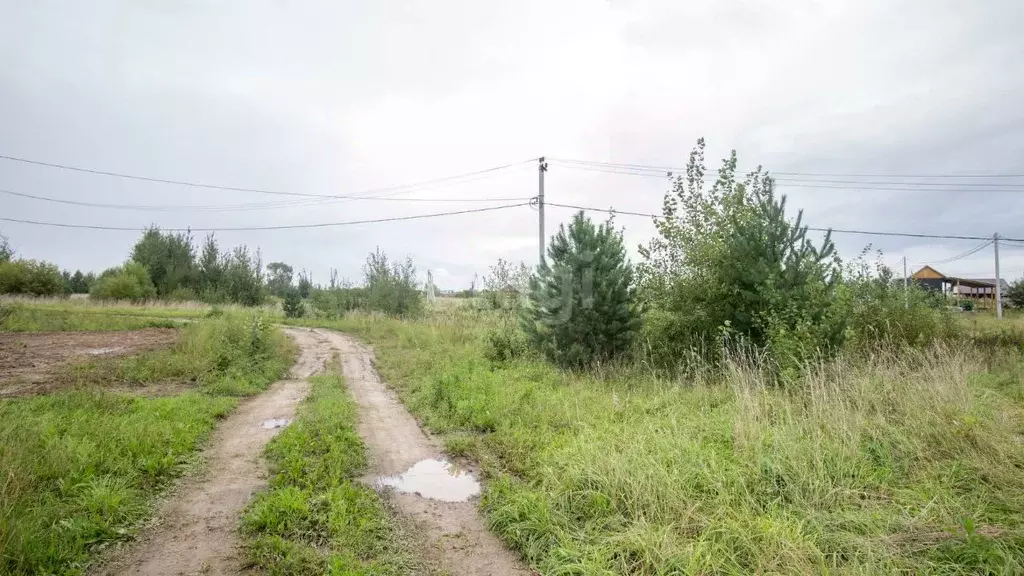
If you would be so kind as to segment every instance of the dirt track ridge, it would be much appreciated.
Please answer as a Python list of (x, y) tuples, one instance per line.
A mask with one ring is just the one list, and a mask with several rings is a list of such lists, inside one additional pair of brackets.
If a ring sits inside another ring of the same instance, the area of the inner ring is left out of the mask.
[[(442, 452), (438, 443), (421, 430), (416, 421), (397, 397), (380, 378), (373, 365), (373, 351), (350, 336), (326, 330), (316, 330), (319, 336), (328, 340), (340, 354), (345, 382), (359, 409), (359, 432), (369, 450), (372, 476), (389, 476), (402, 473), (421, 460), (438, 457)], [(411, 524), (428, 545), (424, 553), (430, 555), (433, 562), (454, 576), (500, 576), (533, 574), (486, 527), (476, 508), (476, 502), (442, 502), (410, 494), (394, 493), (393, 500), (397, 509)]]
[(204, 454), (206, 474), (186, 479), (163, 504), (152, 527), (144, 532), (139, 541), (120, 557), (96, 572), (105, 575), (142, 574), (160, 576), (202, 574), (235, 574), (241, 571), (242, 561), (238, 531), (240, 515), (254, 493), (266, 485), (267, 468), (262, 456), (264, 446), (281, 430), (261, 428), (264, 421), (276, 418), (293, 418), (298, 405), (308, 392), (309, 385), (306, 379), (323, 368), (332, 353), (327, 341), (310, 330), (286, 329), (301, 349), (300, 357), (291, 371), (291, 379), (275, 382), (265, 393), (245, 401), (217, 427)]

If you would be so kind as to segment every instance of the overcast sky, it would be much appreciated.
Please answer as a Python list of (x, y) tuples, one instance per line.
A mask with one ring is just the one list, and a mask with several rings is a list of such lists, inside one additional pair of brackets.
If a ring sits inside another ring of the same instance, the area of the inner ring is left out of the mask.
[[(0, 0), (0, 155), (176, 180), (318, 194), (354, 194), (548, 156), (634, 164), (683, 165), (697, 137), (706, 137), (711, 165), (735, 147), (743, 169), (761, 164), (773, 172), (904, 174), (1024, 174), (1024, 2), (921, 0), (661, 1), (455, 0), (365, 2), (257, 0), (179, 2)], [(325, 282), (330, 266), (356, 280), (366, 253), (378, 246), (394, 256), (412, 255), (420, 270), (432, 269), (441, 288), (463, 288), (498, 257), (536, 263), (537, 212), (524, 208), (415, 221), (297, 230), (217, 233), (222, 245), (260, 246), (265, 262), (283, 260)], [(1021, 184), (1017, 190), (987, 191), (971, 180), (949, 192), (785, 187), (790, 208), (804, 208), (806, 223), (821, 227), (1024, 238), (1024, 178), (994, 181)], [(0, 194), (0, 216), (91, 225), (217, 228), (346, 221), (478, 208), (490, 203), (346, 201), (231, 211), (118, 210), (64, 205)], [(0, 190), (98, 203), (173, 206), (289, 202), (292, 198), (124, 180), (0, 160)], [(0, 228), (22, 256), (98, 271), (123, 261), (137, 232), (55, 229), (0, 221)], [(552, 162), (545, 187), (549, 201), (656, 213), (667, 185), (662, 179), (576, 170)], [(403, 191), (397, 198), (527, 198), (537, 193), (536, 164), (527, 162), (462, 182)], [(870, 241), (894, 265), (905, 255), (913, 267), (960, 254), (980, 242), (835, 236), (843, 255), (851, 256)], [(993, 276), (990, 248), (938, 269), (950, 275)], [(649, 239), (654, 229), (645, 218), (619, 216), (631, 246)], [(1024, 273), (1024, 247), (1007, 246), (1001, 253), (1005, 277)], [(548, 234), (572, 211), (548, 209)]]

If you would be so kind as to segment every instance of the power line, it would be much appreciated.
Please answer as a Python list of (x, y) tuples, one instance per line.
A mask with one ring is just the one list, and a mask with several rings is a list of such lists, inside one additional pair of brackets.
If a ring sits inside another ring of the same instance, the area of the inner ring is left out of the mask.
[[(528, 202), (454, 211), (406, 216), (350, 221), (306, 224), (244, 227), (194, 228), (159, 228), (164, 231), (177, 232), (217, 232), (240, 231), (258, 231), (334, 227), (353, 225), (424, 219), (428, 218), (494, 211), (518, 207), (527, 206)], [(17, 223), (52, 227), (119, 231), (142, 231), (146, 228), (56, 223), (0, 217), (0, 221), (5, 221)]]
[[(3, 189), (0, 189), (0, 193), (20, 197), (49, 202), (88, 207), (145, 211), (229, 211), (273, 209), (291, 206), (309, 205), (311, 201), (303, 200), (245, 204), (211, 205), (143, 205), (98, 203), (64, 199), (35, 195)], [(527, 197), (505, 198), (410, 198), (376, 197), (353, 197), (349, 200), (370, 201), (429, 202), (506, 202), (529, 201)]]
[[(1024, 184), (1010, 183), (967, 183), (877, 181), (823, 180), (787, 178), (777, 178), (773, 172), (768, 174), (778, 187), (834, 189), (872, 191), (962, 192), (1024, 192)], [(660, 178), (667, 178), (671, 170), (660, 171), (648, 170), (637, 170), (614, 168), (605, 168), (597, 166), (571, 165), (562, 164), (561, 167), (578, 170), (643, 177)], [(702, 181), (706, 183), (714, 183), (718, 178), (706, 177)], [(683, 176), (678, 172), (672, 172), (676, 176)], [(961, 188), (950, 188), (958, 185)]]
[[(986, 240), (991, 241), (991, 237), (987, 236), (947, 235), (912, 233), (872, 231), (849, 229), (806, 227), (811, 231), (864, 235), (921, 238), (967, 240)], [(663, 215), (656, 214), (616, 210), (565, 204), (546, 202), (547, 205), (552, 206), (579, 210), (601, 212), (612, 214), (620, 214), (656, 218), (662, 218)], [(1000, 237), (1000, 241), (1005, 240), (1013, 242), (1024, 242), (1024, 239), (1017, 239)]]
[(991, 245), (994, 241), (990, 239), (981, 244), (961, 254), (942, 260), (931, 262), (932, 265), (940, 265), (954, 262), (968, 257)]
[[(1024, 174), (896, 174), (890, 173), (886, 174), (856, 173), (817, 173), (795, 172), (773, 172), (772, 174), (786, 176), (809, 177), (871, 178), (1024, 178)], [(686, 173), (685, 168), (639, 164), (629, 164), (558, 158), (549, 158), (550, 162), (569, 163), (596, 166), (605, 166), (628, 169), (655, 170), (665, 172)]]
[(510, 163), (481, 170), (410, 184), (387, 187), (367, 191), (360, 196), (330, 195), (228, 186), (152, 177), (46, 162), (4, 155), (0, 155), (0, 159), (11, 161), (59, 169), (119, 178), (208, 189), (300, 197), (348, 199), (383, 192), (398, 191), (490, 173), (534, 161), (533, 159)]
[(627, 211), (623, 211), (615, 209), (603, 209), (599, 208), (565, 204), (549, 202), (545, 202), (546, 205), (558, 207), (588, 211), (605, 212), (611, 214), (617, 214), (656, 218), (662, 218), (662, 215), (647, 213)]

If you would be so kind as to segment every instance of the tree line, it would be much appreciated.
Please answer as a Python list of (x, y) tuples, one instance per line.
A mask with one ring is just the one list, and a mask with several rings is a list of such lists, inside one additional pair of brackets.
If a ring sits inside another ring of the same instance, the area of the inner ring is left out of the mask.
[(396, 262), (378, 249), (369, 254), (363, 268), (363, 284), (358, 286), (338, 278), (337, 271), (332, 269), (329, 284), (314, 286), (311, 274), (304, 270), (297, 272), (285, 262), (271, 262), (264, 266), (260, 249), (254, 251), (243, 245), (227, 250), (221, 248), (212, 233), (198, 247), (189, 233), (167, 232), (151, 226), (133, 245), (126, 261), (121, 265), (109, 268), (99, 274), (61, 271), (55, 264), (17, 257), (6, 237), (0, 236), (0, 293), (40, 296), (55, 296), (71, 294), (89, 294), (91, 298), (140, 302), (155, 299), (184, 301), (191, 300), (214, 304), (233, 303), (248, 306), (260, 306), (270, 297), (282, 298), (285, 312), (290, 317), (303, 316), (308, 310), (324, 317), (334, 317), (356, 308), (376, 310), (395, 315), (417, 314), (423, 307), (422, 295), (416, 281), (416, 269), (410, 258)]

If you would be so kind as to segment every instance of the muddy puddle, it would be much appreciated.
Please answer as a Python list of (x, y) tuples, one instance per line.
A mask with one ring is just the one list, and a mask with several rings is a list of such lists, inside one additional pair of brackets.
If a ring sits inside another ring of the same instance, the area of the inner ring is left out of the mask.
[(382, 477), (375, 479), (373, 483), (376, 488), (391, 487), (399, 492), (415, 494), (425, 498), (446, 502), (462, 502), (480, 494), (480, 484), (471, 473), (459, 469), (450, 462), (442, 459), (426, 459), (417, 463), (404, 473), (396, 476)]
[(84, 353), (88, 355), (103, 355), (110, 354), (122, 351), (124, 347), (105, 347), (103, 348), (96, 348), (84, 350)]
[(268, 429), (272, 429), (281, 428), (287, 426), (291, 421), (290, 419), (282, 418), (276, 418), (272, 419), (264, 420), (261, 425), (261, 428)]

